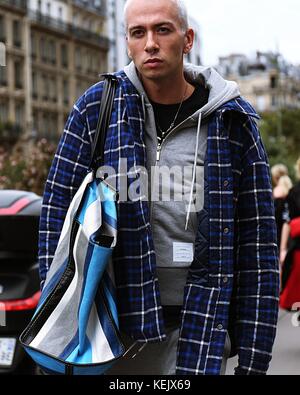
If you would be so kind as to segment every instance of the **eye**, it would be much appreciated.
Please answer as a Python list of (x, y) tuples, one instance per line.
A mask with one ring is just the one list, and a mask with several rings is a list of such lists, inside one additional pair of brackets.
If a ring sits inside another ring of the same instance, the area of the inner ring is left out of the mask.
[(131, 32), (131, 36), (135, 38), (141, 38), (143, 36), (144, 32), (143, 30), (139, 29), (140, 30), (135, 30)]
[(170, 32), (170, 29), (166, 27), (159, 27), (158, 30), (159, 33), (166, 34)]

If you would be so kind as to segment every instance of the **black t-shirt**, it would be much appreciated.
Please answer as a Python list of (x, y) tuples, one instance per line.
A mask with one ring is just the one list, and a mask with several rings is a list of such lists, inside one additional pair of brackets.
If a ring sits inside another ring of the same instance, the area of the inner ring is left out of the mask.
[[(184, 101), (179, 112), (177, 119), (174, 126), (178, 125), (192, 115), (197, 111), (207, 104), (209, 95), (209, 90), (201, 84), (197, 84), (193, 93), (188, 99)], [(162, 132), (166, 132), (172, 123), (181, 103), (168, 105), (151, 102), (153, 107), (155, 116), (157, 129), (157, 134), (160, 141), (162, 138)]]
[(277, 227), (277, 236), (278, 246), (280, 246), (281, 240), (281, 234), (283, 225), (285, 222), (286, 201), (286, 199), (284, 198), (276, 198), (275, 200), (274, 198), (275, 210), (275, 216)]
[(287, 198), (288, 205), (289, 215), (290, 220), (293, 220), (295, 218), (300, 217), (300, 182), (299, 182), (291, 189)]

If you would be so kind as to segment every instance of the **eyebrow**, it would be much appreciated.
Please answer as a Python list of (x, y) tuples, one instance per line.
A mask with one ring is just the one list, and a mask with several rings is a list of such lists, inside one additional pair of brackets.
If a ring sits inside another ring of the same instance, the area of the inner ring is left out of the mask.
[[(172, 22), (166, 21), (165, 22), (161, 22), (156, 24), (154, 24), (154, 28), (157, 28), (162, 26), (166, 26), (166, 25), (170, 27), (174, 27), (174, 24)], [(130, 32), (136, 29), (143, 29), (146, 27), (143, 25), (132, 25), (134, 26), (129, 26), (128, 31)]]

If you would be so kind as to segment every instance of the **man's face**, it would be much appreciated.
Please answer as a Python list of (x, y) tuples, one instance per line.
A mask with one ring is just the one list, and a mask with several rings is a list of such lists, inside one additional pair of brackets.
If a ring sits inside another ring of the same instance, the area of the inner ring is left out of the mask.
[(176, 4), (173, 0), (132, 0), (129, 4), (126, 12), (128, 52), (143, 79), (160, 80), (173, 76), (177, 76), (182, 70), (183, 64), (183, 54), (188, 53), (192, 46), (194, 34), (191, 29), (184, 33)]

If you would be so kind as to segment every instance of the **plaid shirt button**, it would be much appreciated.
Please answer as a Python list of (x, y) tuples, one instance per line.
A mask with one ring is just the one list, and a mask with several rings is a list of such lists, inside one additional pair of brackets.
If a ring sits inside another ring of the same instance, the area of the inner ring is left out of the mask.
[(222, 331), (224, 328), (222, 324), (220, 324), (217, 326), (217, 330)]
[(229, 228), (225, 228), (224, 230), (224, 234), (229, 234), (230, 230)]
[(225, 183), (223, 184), (226, 189), (229, 185), (229, 181), (227, 180), (223, 182)]
[(227, 277), (223, 277), (223, 282), (224, 284), (228, 284), (229, 280), (230, 279), (226, 276)]

